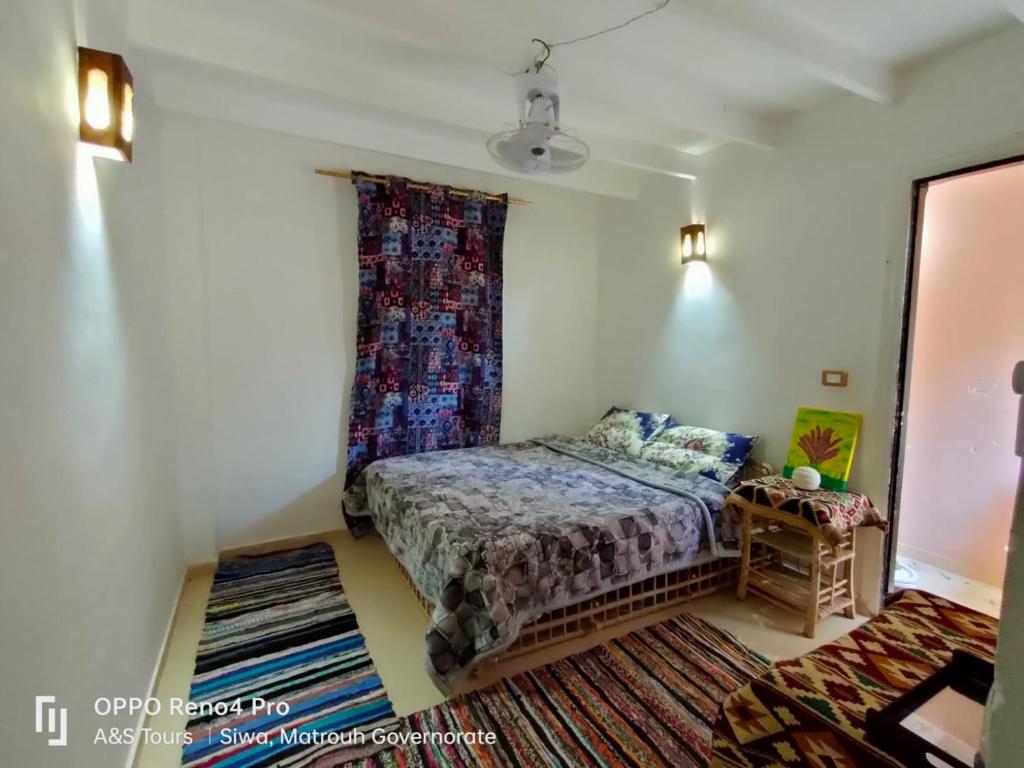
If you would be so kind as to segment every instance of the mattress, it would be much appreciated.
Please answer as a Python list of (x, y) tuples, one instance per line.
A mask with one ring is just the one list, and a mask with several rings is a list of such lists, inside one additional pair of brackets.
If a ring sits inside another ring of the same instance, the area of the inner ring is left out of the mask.
[(736, 550), (724, 548), (722, 540), (735, 538), (721, 512), (730, 489), (711, 479), (687, 474), (581, 440), (555, 436), (513, 444), (436, 452), (380, 460), (368, 466), (344, 495), (345, 511), (376, 529), (420, 590), (435, 606), (426, 638), (425, 665), (437, 686), (446, 692), (480, 662), (505, 650), (516, 638), (521, 627), (544, 613), (664, 572), (680, 569), (701, 556), (734, 556)]

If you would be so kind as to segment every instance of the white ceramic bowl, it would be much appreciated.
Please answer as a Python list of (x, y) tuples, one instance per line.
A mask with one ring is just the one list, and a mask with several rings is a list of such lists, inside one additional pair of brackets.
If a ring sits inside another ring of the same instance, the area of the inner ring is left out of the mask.
[(792, 482), (797, 489), (808, 491), (816, 490), (820, 487), (821, 479), (820, 473), (811, 467), (807, 466), (802, 466), (794, 469), (792, 476)]

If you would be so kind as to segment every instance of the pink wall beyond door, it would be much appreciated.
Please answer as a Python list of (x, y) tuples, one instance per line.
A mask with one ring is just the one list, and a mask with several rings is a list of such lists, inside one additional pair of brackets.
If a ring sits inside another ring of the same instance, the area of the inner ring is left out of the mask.
[(1024, 354), (1024, 163), (934, 182), (927, 188), (917, 274), (916, 300), (909, 374), (908, 420), (900, 510), (899, 547), (909, 555), (989, 584), (1002, 585), (1017, 473), (1013, 446), (1017, 403), (1009, 384), (1013, 366)]

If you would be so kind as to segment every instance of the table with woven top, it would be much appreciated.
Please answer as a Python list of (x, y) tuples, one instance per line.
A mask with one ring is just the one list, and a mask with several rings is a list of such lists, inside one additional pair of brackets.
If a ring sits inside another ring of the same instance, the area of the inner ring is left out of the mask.
[[(742, 558), (737, 597), (742, 600), (750, 591), (781, 607), (803, 611), (805, 617), (804, 635), (814, 638), (818, 620), (838, 611), (853, 619), (855, 612), (854, 566), (856, 552), (854, 532), (860, 526), (886, 527), (885, 519), (864, 494), (819, 489), (811, 491), (797, 489), (790, 480), (778, 474), (741, 483), (727, 501), (729, 511), (740, 519), (742, 534)], [(770, 555), (756, 563), (751, 563), (750, 552), (753, 543), (764, 545)]]
[(866, 735), (868, 712), (885, 708), (950, 663), (954, 651), (963, 651), (989, 662), (994, 660), (999, 621), (939, 597), (922, 592), (908, 591), (895, 595), (882, 612), (850, 632), (801, 657), (775, 662), (767, 672), (727, 697), (720, 708), (713, 734), (711, 768), (791, 768), (828, 767), (905, 768), (908, 764), (870, 740)]

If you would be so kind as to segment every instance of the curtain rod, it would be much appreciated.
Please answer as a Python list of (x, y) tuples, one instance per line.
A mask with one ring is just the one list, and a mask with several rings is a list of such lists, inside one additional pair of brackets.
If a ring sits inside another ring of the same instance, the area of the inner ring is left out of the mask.
[[(338, 178), (351, 179), (352, 175), (351, 171), (316, 168), (315, 174)], [(374, 183), (387, 183), (389, 178), (363, 174), (363, 178)], [(468, 197), (473, 191), (465, 189), (451, 188), (450, 194), (462, 197)], [(530, 206), (532, 201), (509, 197), (507, 202), (512, 205)], [(408, 186), (413, 189), (425, 190), (430, 189), (430, 185), (422, 183), (410, 182)], [(487, 193), (486, 200), (499, 201), (503, 197)]]

